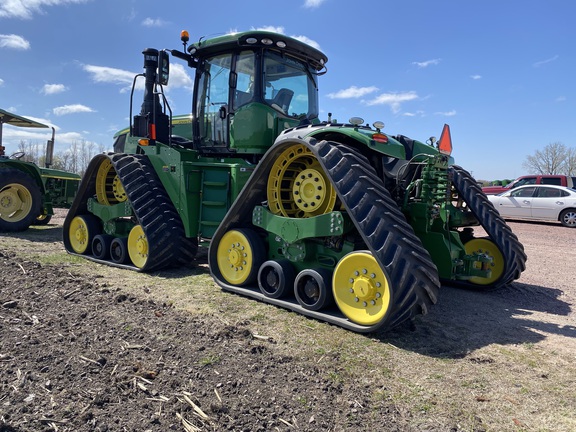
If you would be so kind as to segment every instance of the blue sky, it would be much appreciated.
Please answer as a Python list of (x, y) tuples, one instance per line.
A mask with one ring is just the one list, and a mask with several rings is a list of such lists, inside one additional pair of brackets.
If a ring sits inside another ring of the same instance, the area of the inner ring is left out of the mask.
[[(181, 49), (180, 30), (188, 29), (192, 41), (225, 33), (255, 29), (270, 29), (309, 41), (328, 55), (328, 73), (319, 79), (321, 119), (326, 119), (328, 111), (340, 122), (359, 115), (367, 122), (384, 121), (389, 134), (401, 134), (424, 141), (432, 135), (439, 136), (444, 122), (451, 125), (455, 161), (479, 179), (513, 178), (525, 173), (521, 165), (526, 156), (554, 141), (576, 148), (576, 87), (575, 82), (576, 2), (565, 0), (416, 0), (392, 1), (296, 0), (280, 2), (267, 0), (205, 2), (186, 0), (153, 1), (143, 0), (1, 0), (0, 5), (0, 108), (55, 126), (57, 153), (82, 140), (110, 149), (114, 132), (128, 125), (130, 87), (134, 74), (142, 72), (142, 50), (147, 47)], [(174, 114), (190, 112), (193, 72), (173, 57), (168, 92)], [(37, 129), (25, 130), (4, 126), (4, 143), (8, 153), (15, 152), (21, 139), (43, 144), (49, 134)], [(136, 108), (140, 105), (142, 92), (135, 93)]]

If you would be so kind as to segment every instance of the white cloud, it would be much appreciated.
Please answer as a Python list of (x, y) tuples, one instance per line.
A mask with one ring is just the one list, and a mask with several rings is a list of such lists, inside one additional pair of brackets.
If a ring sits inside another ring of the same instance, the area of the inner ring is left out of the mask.
[[(106, 83), (122, 85), (121, 92), (130, 91), (136, 73), (120, 69), (110, 67), (90, 65), (83, 65), (83, 69), (91, 75), (93, 81), (100, 83)], [(193, 86), (193, 80), (187, 72), (183, 65), (173, 62), (170, 66), (170, 75), (168, 87), (166, 87), (167, 91), (172, 88), (187, 88), (191, 89)], [(138, 79), (136, 88), (140, 90), (144, 89), (144, 79)]]
[(332, 99), (339, 99), (358, 98), (374, 92), (378, 90), (378, 88), (374, 86), (366, 87), (360, 87), (352, 86), (346, 89), (340, 90), (334, 93), (330, 93), (326, 96)]
[(437, 112), (434, 114), (439, 115), (449, 117), (455, 116), (457, 114), (456, 110), (450, 110), (452, 111), (444, 112)]
[(377, 105), (389, 105), (393, 112), (396, 113), (400, 111), (400, 105), (404, 102), (406, 102), (418, 99), (417, 93), (413, 91), (408, 92), (400, 93), (386, 93), (382, 94), (371, 100), (365, 101), (366, 105), (370, 106)]
[(50, 95), (59, 93), (63, 92), (67, 90), (67, 87), (63, 84), (45, 84), (40, 92), (46, 95)]
[(433, 59), (421, 62), (412, 62), (412, 64), (417, 66), (419, 68), (426, 68), (429, 66), (433, 65), (437, 65), (440, 63), (441, 59), (439, 58), (437, 59)]
[(306, 36), (300, 35), (292, 35), (291, 37), (309, 45), (318, 50), (321, 50), (320, 44)]
[(81, 104), (74, 104), (72, 105), (66, 105), (54, 108), (53, 113), (58, 116), (84, 112), (95, 112), (94, 110), (89, 107), (86, 106)]
[(182, 88), (193, 89), (193, 80), (187, 72), (185, 67), (181, 64), (175, 63), (170, 64), (170, 74), (169, 81), (167, 89), (174, 88)]
[(276, 33), (285, 34), (285, 30), (284, 27), (280, 26), (260, 26), (262, 27), (253, 28), (253, 30), (264, 31), (274, 32)]
[(325, 0), (305, 0), (304, 7), (309, 8), (318, 8), (321, 4), (325, 2)]
[(548, 63), (556, 61), (559, 57), (559, 55), (556, 55), (548, 59), (534, 63), (533, 66), (533, 67), (537, 67), (536, 68), (544, 65)]
[(406, 112), (402, 114), (403, 116), (410, 117), (425, 117), (425, 112), (420, 110), (419, 110), (415, 112)]
[(470, 78), (474, 80), (478, 80), (482, 79), (482, 76), (477, 74), (475, 75), (471, 75)]
[(136, 73), (120, 69), (102, 66), (88, 65), (83, 65), (83, 69), (91, 75), (94, 82), (101, 83), (108, 83), (124, 85), (123, 92), (130, 89)]
[(78, 4), (85, 3), (91, 0), (3, 0), (0, 6), (0, 18), (8, 18), (31, 19), (34, 14), (41, 14), (45, 13), (42, 8), (44, 6), (58, 6), (68, 4)]
[(161, 27), (166, 25), (169, 24), (168, 22), (158, 18), (156, 19), (151, 18), (147, 17), (142, 23), (143, 26), (150, 27)]
[(5, 81), (0, 78), (0, 86), (2, 86), (4, 82)]
[(26, 50), (30, 49), (30, 43), (25, 39), (19, 35), (11, 34), (8, 35), (0, 34), (0, 48), (9, 48), (22, 50)]

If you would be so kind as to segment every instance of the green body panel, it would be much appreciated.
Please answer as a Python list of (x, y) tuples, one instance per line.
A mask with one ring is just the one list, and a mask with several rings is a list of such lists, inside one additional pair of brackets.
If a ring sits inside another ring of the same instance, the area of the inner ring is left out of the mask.
[(161, 182), (182, 220), (187, 237), (195, 237), (210, 238), (253, 171), (256, 167), (242, 158), (229, 158), (201, 157), (197, 151), (159, 144), (139, 147), (147, 154)]
[(350, 125), (342, 125), (328, 125), (324, 128), (317, 129), (308, 135), (320, 139), (330, 139), (335, 141), (348, 143), (352, 141), (358, 145), (365, 146), (374, 151), (400, 159), (406, 159), (406, 152), (404, 146), (392, 137), (387, 136), (389, 142), (385, 144), (374, 140), (371, 136), (377, 132), (369, 128), (353, 127)]
[(270, 148), (281, 131), (298, 125), (299, 121), (295, 119), (282, 117), (272, 108), (264, 104), (258, 103), (251, 103), (241, 107), (231, 116), (230, 125), (230, 148), (240, 153), (264, 154)]
[(95, 198), (90, 198), (87, 202), (87, 209), (92, 213), (97, 216), (101, 219), (104, 224), (116, 218), (129, 217), (133, 215), (130, 203), (127, 200), (121, 203), (110, 205), (106, 205), (100, 204)]
[(272, 214), (269, 210), (261, 206), (256, 206), (253, 212), (252, 221), (256, 226), (264, 228), (269, 232), (281, 237), (284, 242), (291, 243), (304, 239), (317, 237), (340, 236), (352, 229), (352, 224), (349, 218), (345, 213), (339, 212), (332, 212), (313, 217), (300, 219), (284, 217)]

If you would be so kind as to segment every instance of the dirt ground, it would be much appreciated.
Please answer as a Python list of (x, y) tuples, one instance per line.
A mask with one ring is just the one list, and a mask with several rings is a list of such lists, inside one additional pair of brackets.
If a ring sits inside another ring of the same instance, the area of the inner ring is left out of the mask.
[[(519, 281), (503, 290), (487, 293), (444, 288), (440, 300), (429, 314), (416, 321), (416, 328), (400, 328), (383, 335), (358, 335), (216, 289), (201, 259), (197, 268), (151, 276), (109, 268), (65, 255), (60, 241), (62, 217), (54, 218), (48, 227), (0, 237), (0, 432), (75, 431), (402, 431), (488, 431), (575, 430), (576, 399), (574, 365), (576, 349), (576, 270), (575, 231), (552, 224), (510, 223), (529, 254), (528, 268)], [(177, 286), (183, 277), (216, 292), (212, 298), (191, 298), (192, 310), (181, 306), (183, 299), (179, 295), (155, 291), (158, 284)]]

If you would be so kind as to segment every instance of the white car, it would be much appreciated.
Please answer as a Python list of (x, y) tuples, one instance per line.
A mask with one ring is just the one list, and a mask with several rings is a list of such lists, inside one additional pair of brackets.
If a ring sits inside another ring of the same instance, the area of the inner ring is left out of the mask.
[(525, 185), (497, 195), (489, 195), (488, 198), (498, 211), (503, 218), (551, 221), (560, 221), (563, 226), (567, 227), (576, 228), (576, 190), (562, 186), (544, 185)]

